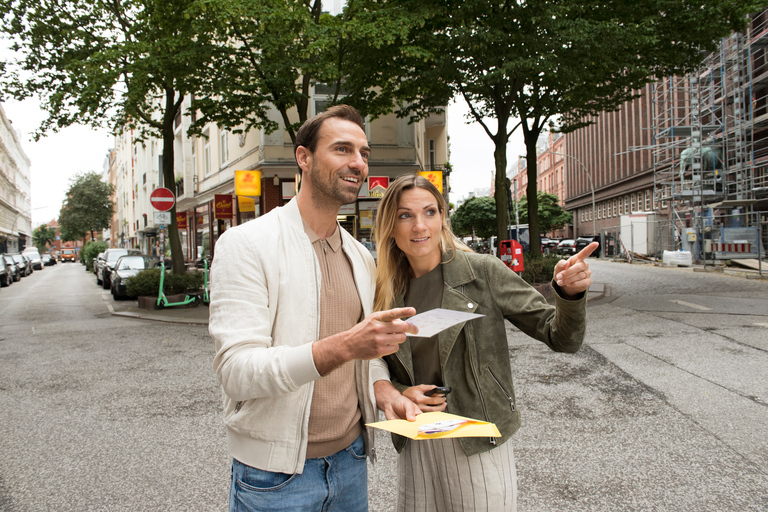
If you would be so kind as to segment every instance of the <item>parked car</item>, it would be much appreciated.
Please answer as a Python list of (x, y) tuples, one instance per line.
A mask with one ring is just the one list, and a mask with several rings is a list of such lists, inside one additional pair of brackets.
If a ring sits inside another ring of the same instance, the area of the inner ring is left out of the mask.
[(19, 281), (21, 277), (21, 273), (18, 266), (16, 262), (10, 254), (3, 254), (2, 257), (3, 263), (11, 269), (13, 281)]
[(97, 279), (97, 284), (101, 284), (101, 281), (99, 277), (101, 269), (100, 266), (104, 260), (104, 251), (102, 251), (94, 259), (92, 263), (92, 272), (96, 275)]
[(15, 279), (14, 275), (15, 273), (15, 264), (11, 261), (7, 261), (4, 257), (0, 259), (0, 286), (5, 287), (9, 286)]
[(118, 259), (122, 256), (128, 255), (130, 254), (141, 255), (141, 252), (137, 249), (113, 248), (111, 249), (107, 249), (104, 253), (104, 261), (101, 267), (100, 275), (97, 275), (97, 282), (101, 282), (102, 287), (105, 289), (109, 289), (111, 285), (111, 275)]
[(558, 243), (557, 247), (557, 251), (563, 254), (576, 254), (575, 241), (574, 239), (565, 239)]
[(21, 257), (28, 263), (30, 271), (29, 272), (30, 274), (34, 272), (34, 270), (36, 270), (33, 260), (30, 254), (23, 254), (22, 252)]
[(36, 248), (32, 248), (33, 250), (28, 249), (23, 250), (22, 254), (24, 257), (30, 259), (32, 263), (33, 270), (43, 270), (43, 264), (41, 256)]
[(70, 261), (71, 262), (76, 262), (76, 258), (75, 249), (66, 248), (61, 250), (61, 254), (60, 258), (62, 262)]
[(31, 262), (18, 253), (9, 254), (13, 259), (19, 271), (19, 275), (22, 277), (25, 277), (31, 274), (33, 270), (32, 267)]
[[(585, 236), (583, 237), (577, 237), (575, 247), (577, 253), (593, 242), (597, 242), (600, 243), (600, 236)], [(596, 250), (592, 252), (591, 256), (598, 257), (600, 256), (600, 245)]]
[(46, 253), (41, 256), (42, 262), (44, 266), (51, 266), (56, 265), (56, 261), (54, 257), (53, 257), (49, 254)]
[(159, 258), (155, 256), (138, 254), (131, 254), (120, 257), (116, 262), (111, 279), (111, 292), (115, 301), (127, 296), (126, 289), (126, 284), (128, 279), (142, 271), (148, 269), (156, 268), (160, 263)]

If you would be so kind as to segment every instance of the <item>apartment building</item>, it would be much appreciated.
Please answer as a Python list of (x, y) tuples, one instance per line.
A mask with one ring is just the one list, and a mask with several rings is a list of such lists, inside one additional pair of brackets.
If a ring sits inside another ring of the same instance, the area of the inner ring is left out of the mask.
[[(226, 229), (255, 218), (287, 203), (296, 194), (298, 175), (292, 142), (277, 111), (273, 110), (270, 117), (282, 127), (271, 134), (259, 129), (236, 135), (232, 130), (211, 125), (205, 127), (202, 136), (189, 137), (187, 133), (193, 119), (187, 116), (177, 115), (175, 127), (174, 166), (175, 183), (162, 184), (162, 145), (160, 140), (135, 141), (129, 131), (122, 133), (115, 145), (116, 223), (120, 226), (118, 245), (149, 251), (160, 232), (160, 226), (154, 222), (154, 209), (149, 202), (149, 194), (160, 185), (171, 189), (176, 197), (176, 218), (185, 259), (190, 264), (213, 255), (216, 240)], [(441, 185), (445, 195), (448, 190), (448, 170), (443, 165), (449, 160), (445, 114), (441, 113), (412, 124), (391, 114), (371, 122), (366, 120), (365, 128), (372, 150), (369, 166), (369, 178), (362, 188), (357, 202), (343, 207), (339, 214), (340, 224), (360, 241), (370, 243), (379, 199), (391, 181), (402, 174), (421, 172)], [(309, 115), (321, 112), (329, 98), (316, 90)], [(182, 109), (187, 112), (191, 102), (187, 100)]]
[(18, 135), (6, 115), (4, 110), (0, 104), (0, 253), (11, 252), (19, 252), (32, 244), (31, 197), (31, 186), (30, 161), (21, 146)]
[[(565, 209), (564, 201), (565, 195), (565, 170), (564, 159), (568, 157), (564, 152), (565, 138), (562, 133), (543, 132), (536, 143), (536, 190), (557, 196), (559, 205)], [(507, 174), (509, 178), (513, 198), (518, 201), (527, 194), (528, 180), (528, 166), (525, 157), (521, 155), (511, 166)], [(572, 235), (573, 227), (570, 225), (550, 233), (542, 233), (542, 235), (558, 238), (565, 238)]]
[[(698, 70), (686, 76), (663, 77), (639, 91), (640, 97), (621, 106), (618, 111), (601, 113), (592, 125), (565, 136), (565, 171), (566, 208), (574, 213), (574, 235), (604, 235), (609, 249), (622, 243), (622, 225), (625, 250), (635, 245), (635, 235), (628, 235), (628, 231), (641, 231), (644, 238), (639, 254), (658, 255), (664, 250), (689, 250), (697, 261), (756, 257), (766, 244), (768, 193), (768, 10), (752, 15), (748, 29), (722, 39), (719, 50), (709, 55)], [(595, 209), (591, 203), (591, 194), (595, 196)]]

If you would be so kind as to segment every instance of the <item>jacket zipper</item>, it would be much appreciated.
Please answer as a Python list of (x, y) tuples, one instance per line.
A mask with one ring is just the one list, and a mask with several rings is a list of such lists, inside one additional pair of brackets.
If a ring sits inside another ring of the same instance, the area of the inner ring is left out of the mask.
[(516, 412), (516, 406), (514, 400), (505, 390), (499, 381), (491, 370), (490, 366), (487, 366), (486, 369), (493, 379), (497, 384), (502, 392), (506, 397), (509, 401), (512, 412)]
[[(490, 421), (486, 406), (479, 384), (480, 380), (475, 367), (473, 363), (470, 360), (470, 364), (475, 382), (478, 383), (478, 388), (479, 396), (484, 415), (486, 421)], [(489, 437), (489, 441), (492, 445), (496, 446), (496, 439), (493, 437)]]

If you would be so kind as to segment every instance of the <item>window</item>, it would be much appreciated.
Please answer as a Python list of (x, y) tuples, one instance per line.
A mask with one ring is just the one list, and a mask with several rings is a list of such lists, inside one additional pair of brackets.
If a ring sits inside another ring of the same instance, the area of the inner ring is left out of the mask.
[(223, 168), (229, 159), (228, 152), (228, 131), (225, 129), (221, 129), (219, 133), (219, 142), (220, 164)]
[(652, 210), (651, 201), (651, 192), (650, 190), (646, 190), (645, 195), (645, 209), (646, 211), (650, 211)]
[(428, 139), (429, 160), (430, 170), (434, 170), (436, 165), (436, 156), (435, 139)]
[(197, 171), (196, 166), (196, 151), (195, 153), (196, 140), (192, 138), (191, 145), (191, 163), (192, 167), (193, 175), (196, 175)]
[(602, 218), (601, 213), (601, 207), (599, 203), (598, 203), (596, 207), (597, 211), (596, 213), (596, 217), (598, 220)]
[(630, 213), (629, 208), (629, 196), (624, 196), (624, 212), (625, 214), (629, 214)]
[(616, 217), (617, 215), (617, 199), (614, 199), (613, 202), (613, 216)]
[(203, 160), (204, 171), (206, 176), (210, 174), (211, 170), (211, 160), (210, 137), (210, 133), (208, 129), (203, 133), (204, 137), (204, 151)]
[(606, 211), (607, 207), (607, 203), (605, 202), (603, 202), (602, 205), (602, 214), (603, 218), (607, 218)]
[(630, 213), (637, 211), (637, 207), (636, 194), (632, 193), (630, 197), (630, 202), (631, 208)]

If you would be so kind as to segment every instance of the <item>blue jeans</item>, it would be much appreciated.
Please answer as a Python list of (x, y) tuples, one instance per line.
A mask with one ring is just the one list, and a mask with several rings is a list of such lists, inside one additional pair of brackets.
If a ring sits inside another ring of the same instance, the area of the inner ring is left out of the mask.
[(362, 433), (350, 446), (328, 457), (307, 459), (302, 474), (287, 474), (265, 471), (248, 466), (233, 459), (229, 507), (230, 512), (324, 512), (328, 511), (349, 512), (368, 512), (367, 481), (367, 466)]

